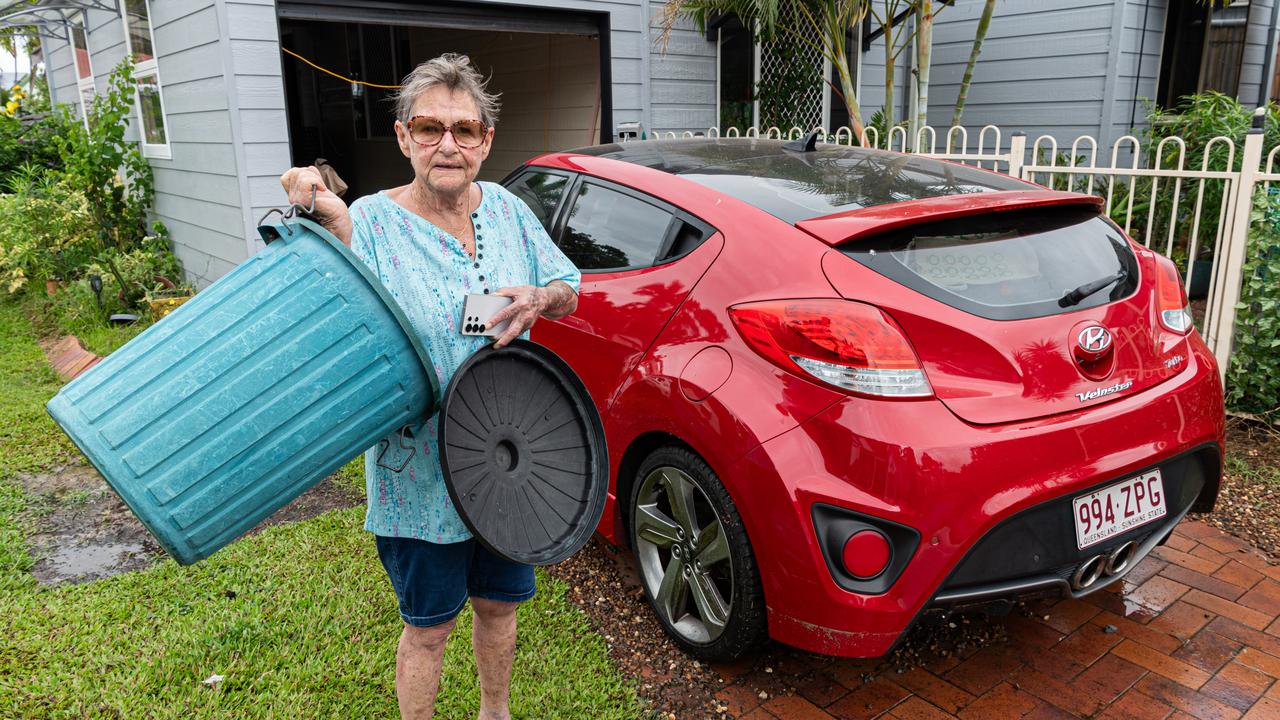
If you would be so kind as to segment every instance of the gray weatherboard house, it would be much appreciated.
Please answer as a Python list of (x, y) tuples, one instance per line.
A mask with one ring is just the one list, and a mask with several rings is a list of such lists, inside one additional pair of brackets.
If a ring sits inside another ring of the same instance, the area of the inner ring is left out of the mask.
[[(692, 132), (759, 116), (749, 97), (753, 81), (777, 68), (768, 48), (756, 48), (735, 18), (725, 18), (700, 33), (685, 23), (662, 49), (658, 40), (663, 2), (644, 0), (541, 0), (455, 3), (396, 0), (345, 3), (334, 0), (38, 0), (22, 18), (46, 18), (42, 52), (55, 102), (76, 103), (104, 87), (108, 72), (127, 55), (134, 58), (140, 93), (133, 130), (155, 170), (156, 214), (169, 228), (188, 277), (200, 287), (220, 277), (259, 248), (257, 218), (285, 202), (277, 178), (287, 167), (325, 157), (351, 186), (347, 199), (407, 181), (407, 166), (393, 140), (388, 90), (353, 85), (315, 70), (302, 59), (350, 78), (392, 86), (416, 63), (445, 51), (466, 52), (487, 73), (504, 100), (495, 145), (481, 178), (497, 180), (529, 157), (547, 151), (614, 141), (619, 132)], [(1276, 0), (1239, 1), (1212, 14), (1191, 0), (1003, 0), (997, 6), (963, 119), (972, 133), (987, 122), (1034, 137), (1047, 132), (1067, 146), (1079, 134), (1097, 135), (1104, 146), (1143, 120), (1142, 98), (1168, 99), (1206, 89), (1219, 89), (1254, 105), (1275, 96)], [(959, 0), (940, 14), (935, 30), (930, 122), (946, 127), (982, 4), (979, 0)], [(868, 115), (883, 102), (883, 43), (867, 26), (852, 45), (862, 105)], [(815, 125), (843, 125), (841, 105), (818, 85), (807, 109)], [(903, 54), (900, 118), (910, 111), (909, 52)]]

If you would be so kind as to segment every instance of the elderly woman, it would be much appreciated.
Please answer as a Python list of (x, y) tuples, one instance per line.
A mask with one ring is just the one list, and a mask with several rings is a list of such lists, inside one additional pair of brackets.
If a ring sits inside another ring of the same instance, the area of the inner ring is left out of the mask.
[[(316, 186), (316, 217), (374, 271), (405, 312), (433, 358), (441, 387), (446, 387), (456, 369), (489, 339), (459, 334), (465, 294), (494, 293), (514, 300), (489, 322), (492, 327), (510, 318), (510, 326), (494, 343), (501, 347), (527, 331), (538, 317), (560, 318), (575, 310), (580, 274), (556, 247), (526, 204), (499, 185), (474, 180), (493, 143), (498, 103), (466, 56), (446, 54), (419, 65), (404, 81), (398, 97), (395, 130), (400, 148), (412, 167), (411, 183), (358, 199), (350, 208), (326, 188), (316, 168), (292, 168), (280, 178), (292, 202), (308, 203)], [(516, 605), (535, 595), (534, 569), (491, 554), (473, 538), (450, 503), (438, 458), (435, 416), (417, 436), (418, 449), (399, 473), (366, 452), (367, 529), (375, 534), (378, 553), (397, 596), (404, 625), (397, 652), (396, 690), (403, 718), (431, 718), (439, 682), (445, 644), (459, 612), (470, 597), (474, 613), (473, 644), (481, 688), (480, 718), (509, 718), (508, 693), (516, 635)]]

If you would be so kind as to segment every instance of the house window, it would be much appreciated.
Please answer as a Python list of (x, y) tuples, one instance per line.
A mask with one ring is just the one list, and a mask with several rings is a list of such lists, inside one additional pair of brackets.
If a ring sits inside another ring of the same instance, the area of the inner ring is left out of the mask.
[(137, 104), (141, 125), (143, 154), (149, 157), (166, 159), (171, 157), (168, 142), (160, 78), (153, 48), (154, 42), (147, 0), (123, 0), (122, 9), (126, 30), (127, 49), (134, 63), (134, 72), (137, 85)]
[(1210, 9), (1198, 3), (1186, 2), (1169, 3), (1165, 24), (1162, 58), (1156, 101), (1161, 107), (1172, 108), (1185, 96), (1211, 91), (1237, 96), (1250, 8), (1250, 3), (1237, 1), (1226, 7)]
[(77, 77), (77, 84), (82, 114), (87, 125), (89, 107), (96, 92), (92, 64), (87, 42), (87, 23), (83, 13), (76, 12), (68, 18), (74, 56), (74, 60)]

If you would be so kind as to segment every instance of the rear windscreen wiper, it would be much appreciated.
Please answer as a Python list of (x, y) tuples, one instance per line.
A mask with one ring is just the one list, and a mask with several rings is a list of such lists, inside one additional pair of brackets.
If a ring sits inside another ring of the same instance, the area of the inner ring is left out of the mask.
[(1089, 296), (1117, 282), (1124, 280), (1128, 274), (1127, 270), (1123, 269), (1113, 275), (1083, 284), (1078, 287), (1067, 292), (1059, 299), (1058, 303), (1060, 307), (1074, 306)]

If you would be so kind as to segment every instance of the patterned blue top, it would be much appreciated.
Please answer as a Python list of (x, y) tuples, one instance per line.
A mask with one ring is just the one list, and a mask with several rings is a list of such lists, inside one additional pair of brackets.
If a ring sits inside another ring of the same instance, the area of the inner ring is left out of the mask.
[[(429, 353), (442, 391), (464, 360), (491, 340), (480, 336), (464, 336), (459, 331), (465, 295), (518, 285), (544, 286), (558, 279), (578, 290), (581, 274), (554, 244), (527, 205), (500, 185), (481, 181), (482, 199), (472, 216), (476, 242), (476, 259), (470, 259), (459, 240), (380, 193), (360, 198), (349, 207), (353, 226), (351, 250), (375, 272), (405, 313)], [(437, 413), (415, 434), (416, 452), (401, 474), (376, 465), (377, 445), (364, 454), (368, 502), (365, 529), (381, 536), (406, 537), (438, 543), (460, 542), (472, 536), (453, 507), (443, 480), (438, 453)], [(398, 435), (393, 432), (383, 463), (397, 468), (408, 452), (400, 449)]]

